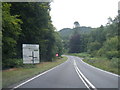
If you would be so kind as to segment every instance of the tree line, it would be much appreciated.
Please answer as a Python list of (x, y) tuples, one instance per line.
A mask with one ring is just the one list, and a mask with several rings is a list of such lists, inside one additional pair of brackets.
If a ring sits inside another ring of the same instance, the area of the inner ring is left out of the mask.
[[(118, 41), (120, 36), (119, 31), (119, 16), (116, 16), (114, 19), (110, 18), (108, 18), (108, 22), (105, 26), (101, 25), (100, 27), (96, 28), (92, 28), (92, 30), (88, 33), (82, 33), (81, 31), (81, 27), (76, 27), (71, 30), (73, 30), (73, 34), (69, 37), (68, 38), (68, 45), (67, 43), (68, 49), (68, 53), (81, 53), (86, 52), (90, 54), (92, 55), (90, 56), (106, 57), (111, 60), (111, 59), (116, 58), (116, 59), (119, 58), (119, 43)], [(65, 40), (67, 39), (63, 37), (63, 40)], [(63, 44), (66, 45), (65, 41)]]
[(7, 68), (14, 67), (20, 65), (22, 61), (19, 59), (22, 59), (22, 44), (39, 44), (40, 53), (41, 61), (52, 61), (55, 56), (56, 52), (57, 54), (58, 52), (60, 57), (62, 53), (62, 41), (59, 34), (55, 31), (55, 27), (52, 24), (50, 13), (51, 8), (50, 7), (50, 3), (48, 2), (23, 2), (25, 3), (20, 2), (18, 3), (14, 2), (11, 2), (7, 3), (2, 3), (2, 64), (3, 68)]

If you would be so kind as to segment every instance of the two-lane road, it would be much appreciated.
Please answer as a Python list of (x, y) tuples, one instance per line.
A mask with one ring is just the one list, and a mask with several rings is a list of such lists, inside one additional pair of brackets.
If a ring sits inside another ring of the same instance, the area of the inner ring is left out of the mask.
[(68, 58), (68, 60), (64, 63), (58, 66), (57, 67), (46, 72), (37, 76), (38, 77), (33, 77), (33, 78), (27, 81), (22, 83), (15, 87), (13, 88), (89, 88), (87, 89), (96, 88), (118, 88), (118, 75), (116, 75), (109, 73), (106, 72), (95, 68), (83, 62), (80, 58), (73, 56), (67, 56)]

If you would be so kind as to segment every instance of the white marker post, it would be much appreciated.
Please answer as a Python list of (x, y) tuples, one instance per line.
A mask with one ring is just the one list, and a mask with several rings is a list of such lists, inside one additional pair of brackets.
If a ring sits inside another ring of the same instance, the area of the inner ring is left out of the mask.
[(39, 56), (39, 45), (35, 44), (24, 44), (22, 45), (23, 49), (23, 63), (26, 64), (33, 64), (40, 63)]

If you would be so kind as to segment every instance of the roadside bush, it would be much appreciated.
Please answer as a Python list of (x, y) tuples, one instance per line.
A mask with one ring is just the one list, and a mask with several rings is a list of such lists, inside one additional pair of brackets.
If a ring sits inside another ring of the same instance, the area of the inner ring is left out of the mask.
[(99, 42), (95, 41), (96, 42), (91, 42), (91, 43), (87, 45), (88, 52), (90, 53), (94, 51), (99, 50), (101, 48), (101, 44)]
[(111, 67), (118, 68), (119, 62), (118, 63), (118, 58), (112, 58), (111, 63)]
[(19, 67), (23, 66), (23, 62), (22, 59), (7, 59), (7, 61), (6, 59), (4, 63), (2, 63), (3, 70), (4, 69), (17, 67)]
[(106, 40), (106, 43), (105, 41), (102, 47), (103, 48), (100, 48), (97, 52), (97, 56), (101, 56), (109, 58), (107, 59), (118, 58), (119, 57), (118, 52), (118, 37), (116, 36), (111, 38), (110, 38)]
[(106, 56), (109, 60), (110, 59), (117, 57), (115, 58), (119, 57), (118, 51), (109, 51), (107, 53), (106, 51)]
[(105, 56), (105, 49), (103, 48), (99, 49), (97, 52), (97, 56)]
[(118, 37), (116, 36), (114, 37), (113, 37), (109, 39), (108, 38), (106, 42), (105, 42), (103, 47), (108, 51), (113, 51), (114, 49), (114, 51), (118, 50)]
[(94, 52), (93, 50), (90, 54), (92, 58), (93, 57), (97, 55), (97, 50), (96, 50)]

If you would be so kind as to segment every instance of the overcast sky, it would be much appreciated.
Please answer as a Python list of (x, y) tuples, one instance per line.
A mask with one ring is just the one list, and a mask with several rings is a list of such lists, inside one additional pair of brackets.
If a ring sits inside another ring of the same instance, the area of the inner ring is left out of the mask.
[(52, 19), (53, 23), (57, 30), (59, 30), (65, 28), (73, 28), (74, 25), (72, 24), (76, 21), (78, 21), (81, 27), (82, 26), (99, 27), (100, 25), (104, 25), (106, 24), (108, 20), (106, 20), (110, 17), (114, 18), (118, 13), (118, 1), (120, 1), (120, 0), (54, 0), (51, 4), (51, 14), (50, 12)]

